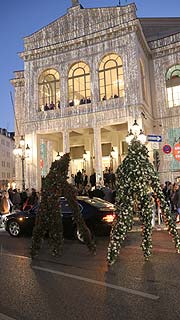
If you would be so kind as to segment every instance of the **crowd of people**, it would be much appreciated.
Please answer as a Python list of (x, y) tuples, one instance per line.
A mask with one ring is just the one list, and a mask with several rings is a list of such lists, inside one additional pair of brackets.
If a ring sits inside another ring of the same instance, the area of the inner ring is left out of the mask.
[[(93, 169), (92, 175), (88, 176), (85, 169), (79, 170), (75, 175), (71, 173), (70, 182), (76, 189), (77, 195), (81, 196), (98, 197), (107, 201), (111, 203), (115, 203), (116, 192), (115, 185), (116, 176), (111, 168), (106, 167), (103, 173), (103, 177), (97, 180), (96, 173)], [(40, 193), (33, 188), (31, 190), (27, 189), (23, 191), (11, 188), (6, 191), (4, 190), (0, 190), (0, 225), (5, 215), (10, 213), (14, 210), (26, 210), (39, 203), (40, 199)], [(171, 211), (173, 218), (176, 223), (180, 223), (180, 185), (177, 183), (171, 183), (170, 181), (166, 181), (165, 184), (161, 185), (163, 193)], [(153, 196), (156, 207), (156, 211), (160, 210), (160, 202), (155, 192)]]
[(57, 106), (52, 100), (51, 103), (47, 104), (49, 103), (45, 103), (45, 105), (40, 107), (40, 110), (38, 111), (46, 111), (51, 110), (60, 109), (60, 101), (57, 102)]
[(5, 190), (0, 190), (0, 225), (2, 225), (4, 221), (4, 217), (8, 214), (12, 212), (14, 210), (24, 210), (32, 207), (37, 204), (38, 204), (39, 200), (39, 195), (33, 187), (31, 190), (27, 189), (21, 192), (20, 191), (20, 190), (9, 188), (11, 189)]
[[(176, 182), (173, 183), (169, 181), (166, 181), (165, 184), (162, 184), (161, 187), (166, 201), (169, 207), (173, 219), (176, 223), (180, 223), (180, 185)], [(160, 201), (158, 198), (156, 193), (154, 192), (152, 195), (154, 199), (156, 208), (156, 212), (160, 211), (162, 216), (163, 214), (161, 211), (160, 206)], [(162, 221), (162, 217), (161, 218)]]
[(79, 170), (76, 175), (72, 174), (71, 173), (71, 178), (70, 183), (74, 185), (77, 191), (77, 195), (80, 195), (92, 197), (98, 197), (105, 200), (110, 202), (113, 203), (115, 202), (115, 175), (112, 169), (106, 167), (103, 173), (103, 178), (99, 178), (97, 182), (96, 179), (96, 174), (94, 170), (93, 170), (92, 174), (88, 177), (86, 173), (86, 170), (82, 169), (82, 171)]

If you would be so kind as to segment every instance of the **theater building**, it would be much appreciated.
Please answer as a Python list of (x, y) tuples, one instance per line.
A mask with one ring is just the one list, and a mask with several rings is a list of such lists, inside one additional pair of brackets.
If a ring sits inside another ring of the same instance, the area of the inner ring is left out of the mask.
[[(123, 6), (96, 8), (85, 8), (76, 0), (72, 0), (72, 6), (68, 9), (66, 14), (38, 31), (24, 38), (24, 50), (20, 55), (24, 62), (24, 70), (14, 72), (14, 77), (11, 81), (14, 87), (14, 97), (16, 121), (16, 144), (18, 145), (21, 136), (25, 137), (25, 144), (29, 145), (31, 151), (30, 156), (25, 163), (25, 172), (26, 186), (41, 189), (41, 177), (47, 174), (52, 162), (56, 159), (57, 154), (70, 152), (71, 156), (70, 173), (75, 173), (85, 167), (88, 176), (95, 170), (97, 177), (101, 177), (106, 166), (111, 167), (114, 171), (124, 158), (127, 152), (126, 136), (135, 119), (147, 135), (156, 135), (162, 137), (162, 142), (147, 142), (151, 161), (153, 161), (153, 150), (158, 150), (160, 157), (159, 175), (162, 181), (169, 180), (174, 181), (180, 174), (180, 161), (173, 155), (174, 145), (179, 145), (180, 133), (180, 18), (137, 18), (136, 7), (134, 3)], [(22, 173), (21, 162), (16, 160), (16, 175), (18, 181)], [(165, 152), (164, 145), (170, 145), (170, 153)]]

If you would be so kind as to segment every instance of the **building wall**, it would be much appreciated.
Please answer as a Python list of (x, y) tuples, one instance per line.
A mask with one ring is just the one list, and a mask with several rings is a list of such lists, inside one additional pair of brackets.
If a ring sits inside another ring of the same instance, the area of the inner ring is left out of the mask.
[(0, 189), (7, 189), (8, 186), (12, 185), (13, 180), (14, 182), (15, 175), (14, 158), (13, 154), (14, 144), (13, 133), (9, 133), (6, 129), (1, 129), (0, 127)]
[[(31, 148), (31, 163), (25, 166), (29, 177), (27, 181), (28, 185), (40, 188), (41, 184), (40, 177), (40, 158), (41, 142), (50, 147), (46, 161), (48, 170), (56, 151), (69, 152), (71, 146), (83, 146), (89, 149), (90, 155), (88, 167), (90, 171), (94, 166), (96, 171), (101, 176), (103, 168), (101, 161), (102, 154), (101, 143), (108, 143), (117, 146), (117, 155), (115, 161), (116, 167), (123, 158), (122, 151), (122, 144), (128, 131), (136, 118), (146, 134), (162, 134), (163, 142), (159, 146), (161, 158), (160, 176), (162, 180), (174, 179), (176, 174), (170, 168), (170, 159), (161, 152), (164, 143), (169, 142), (168, 137), (174, 135), (171, 130), (180, 127), (179, 112), (167, 108), (165, 73), (168, 67), (179, 60), (180, 53), (177, 49), (178, 35), (170, 49), (171, 35), (165, 43), (155, 40), (148, 43), (136, 14), (136, 8), (134, 3), (126, 6), (120, 7), (89, 9), (84, 9), (79, 5), (70, 8), (67, 14), (45, 27), (24, 39), (24, 52), (20, 55), (24, 61), (24, 72), (16, 73), (12, 82), (15, 88), (15, 105), (18, 128), (16, 125), (16, 143), (22, 134)], [(112, 99), (100, 102), (99, 93), (98, 70), (101, 59), (108, 53), (116, 53), (121, 57), (123, 64), (124, 87), (125, 93), (124, 98)], [(91, 104), (69, 108), (68, 103), (68, 71), (71, 65), (81, 60), (89, 65), (91, 74)], [(38, 106), (38, 80), (40, 73), (49, 68), (54, 68), (60, 73), (61, 109), (44, 112), (40, 112)], [(142, 61), (145, 73), (146, 94), (143, 98), (140, 61)], [(152, 143), (148, 143), (151, 161), (153, 149)], [(16, 163), (16, 174), (20, 175), (20, 164)]]
[(169, 144), (173, 148), (176, 141), (176, 144), (179, 140), (180, 134), (180, 111), (179, 107), (168, 108), (168, 104), (166, 84), (165, 77), (167, 70), (172, 66), (180, 63), (180, 51), (179, 47), (180, 43), (180, 34), (179, 33), (165, 38), (151, 43), (153, 60), (153, 76), (152, 80), (154, 83), (154, 91), (153, 110), (155, 121), (155, 128), (154, 126), (155, 133), (162, 135), (162, 143), (160, 143), (160, 155), (161, 161), (160, 172), (160, 176), (163, 181), (168, 180), (173, 181), (180, 176), (180, 162), (175, 159), (172, 152), (169, 154), (165, 154), (162, 149), (165, 144)]

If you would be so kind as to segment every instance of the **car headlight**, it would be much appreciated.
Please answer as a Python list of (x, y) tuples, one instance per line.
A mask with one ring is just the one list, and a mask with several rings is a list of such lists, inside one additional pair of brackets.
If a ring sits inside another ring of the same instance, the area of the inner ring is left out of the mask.
[(23, 221), (24, 219), (24, 217), (19, 217), (18, 219), (19, 221)]

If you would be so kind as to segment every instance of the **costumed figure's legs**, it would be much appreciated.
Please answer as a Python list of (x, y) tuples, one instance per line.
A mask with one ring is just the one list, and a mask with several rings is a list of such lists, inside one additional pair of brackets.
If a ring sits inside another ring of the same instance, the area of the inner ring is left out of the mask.
[(65, 182), (63, 186), (63, 193), (65, 196), (68, 202), (68, 203), (72, 210), (73, 214), (74, 220), (79, 231), (83, 238), (84, 242), (87, 246), (91, 253), (95, 254), (96, 252), (96, 246), (94, 241), (93, 241), (91, 232), (87, 226), (81, 213), (80, 212), (79, 206), (77, 202), (76, 195), (74, 188), (74, 187), (67, 182)]
[(108, 252), (107, 259), (109, 265), (113, 265), (116, 261), (122, 245), (127, 235), (127, 232), (131, 230), (132, 229), (133, 217), (133, 209), (131, 213), (130, 211), (127, 215), (125, 214), (119, 214), (115, 220), (113, 224), (110, 236), (110, 240), (108, 248)]
[(152, 208), (150, 201), (149, 195), (145, 195), (142, 200), (141, 203), (141, 208), (140, 219), (142, 223), (142, 242), (141, 246), (144, 253), (145, 260), (148, 260), (151, 255), (152, 245), (152, 217), (153, 213)]
[[(41, 209), (43, 213), (43, 208), (40, 207), (38, 213), (38, 214), (36, 217), (36, 222), (33, 231), (32, 241), (31, 250), (31, 256), (32, 258), (36, 256), (38, 253), (42, 245), (43, 240), (48, 231), (47, 228), (47, 218), (45, 215), (41, 214)], [(44, 205), (47, 209), (47, 204), (45, 204)]]
[(57, 256), (62, 254), (63, 244), (63, 227), (61, 213), (59, 202), (59, 196), (55, 197), (53, 194), (54, 204), (54, 208), (52, 209), (51, 207), (51, 212), (49, 212), (49, 235), (48, 242), (51, 249), (52, 255), (53, 255)]

